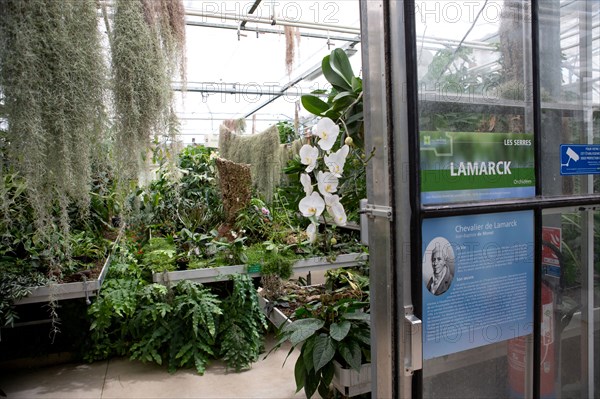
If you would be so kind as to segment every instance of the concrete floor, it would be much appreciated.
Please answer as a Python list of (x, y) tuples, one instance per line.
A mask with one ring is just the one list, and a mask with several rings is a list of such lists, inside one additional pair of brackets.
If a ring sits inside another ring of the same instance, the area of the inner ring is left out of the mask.
[[(0, 372), (0, 387), (9, 399), (26, 398), (62, 399), (171, 398), (272, 398), (282, 399), (305, 397), (303, 390), (295, 394), (294, 365), (299, 352), (294, 350), (282, 368), (285, 357), (289, 350), (289, 346), (283, 346), (278, 350), (273, 352), (264, 360), (264, 353), (250, 370), (238, 373), (227, 371), (223, 363), (215, 361), (207, 369), (205, 375), (199, 375), (193, 370), (180, 370), (173, 374), (169, 374), (166, 369), (155, 364), (147, 364), (122, 358), (117, 358), (90, 364), (65, 364), (33, 369), (23, 369)], [(267, 351), (274, 345), (273, 336), (268, 336), (265, 343)]]

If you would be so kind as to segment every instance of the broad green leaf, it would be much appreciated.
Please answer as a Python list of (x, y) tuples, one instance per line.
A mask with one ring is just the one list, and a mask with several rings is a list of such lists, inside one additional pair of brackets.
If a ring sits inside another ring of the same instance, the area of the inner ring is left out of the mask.
[(343, 316), (344, 319), (349, 320), (366, 321), (370, 321), (370, 315), (371, 314), (360, 311), (356, 311), (358, 312), (346, 313)]
[(313, 368), (313, 360), (312, 362), (315, 340), (313, 339), (307, 339), (302, 347), (302, 351), (301, 355), (303, 356), (305, 365), (307, 370), (307, 371), (311, 371)]
[(344, 111), (349, 107), (350, 107), (354, 100), (353, 98), (349, 97), (343, 97), (333, 103), (331, 108), (330, 109), (331, 111), (340, 112)]
[(302, 105), (307, 111), (315, 115), (321, 116), (329, 107), (329, 105), (318, 97), (311, 95), (303, 95), (301, 98)]
[(345, 124), (350, 124), (363, 118), (363, 112), (359, 112), (355, 114), (354, 114), (348, 118), (345, 122), (347, 123)]
[(315, 337), (315, 343), (313, 351), (313, 362), (316, 373), (324, 366), (333, 359), (335, 353), (335, 349), (332, 339), (327, 335), (323, 334)]
[(333, 50), (330, 56), (330, 60), (329, 60), (332, 70), (342, 77), (351, 90), (352, 88), (352, 79), (354, 78), (354, 74), (350, 63), (347, 55), (344, 50), (338, 48)]
[(323, 398), (327, 398), (331, 397), (331, 392), (328, 384), (325, 384), (323, 380), (321, 378), (320, 381), (318, 388), (319, 395)]
[(333, 362), (331, 362), (324, 366), (322, 370), (321, 377), (322, 381), (324, 382), (326, 386), (329, 386), (333, 378), (334, 374), (335, 367)]
[(309, 399), (311, 398), (317, 389), (320, 380), (317, 374), (313, 371), (307, 373), (305, 380), (305, 384), (304, 388), (306, 397)]
[(347, 91), (344, 91), (339, 93), (333, 98), (332, 102), (336, 102), (342, 99), (346, 98), (350, 98), (352, 103), (357, 97), (357, 96), (355, 93)]
[(335, 71), (332, 68), (330, 64), (330, 55), (324, 57), (322, 61), (322, 70), (323, 74), (329, 83), (331, 83), (334, 88), (340, 91), (349, 91), (352, 89), (350, 84), (341, 76)]
[(337, 341), (340, 341), (344, 339), (347, 335), (350, 329), (351, 325), (352, 324), (348, 321), (343, 321), (340, 323), (335, 323), (331, 324), (330, 330), (330, 334), (331, 338)]
[(313, 335), (321, 328), (323, 327), (324, 323), (322, 320), (314, 319), (301, 319), (294, 322), (287, 326), (283, 330), (288, 328), (294, 332), (290, 336), (290, 341), (292, 345), (296, 345)]
[(305, 383), (306, 374), (306, 370), (303, 358), (302, 356), (299, 356), (295, 364), (294, 374), (295, 378), (296, 386), (296, 392), (297, 392), (304, 387)]
[(361, 351), (360, 346), (354, 341), (347, 344), (340, 345), (339, 352), (342, 357), (351, 368), (359, 372), (361, 365)]
[(362, 81), (360, 78), (354, 77), (352, 79), (352, 88), (354, 92), (358, 92), (362, 91)]

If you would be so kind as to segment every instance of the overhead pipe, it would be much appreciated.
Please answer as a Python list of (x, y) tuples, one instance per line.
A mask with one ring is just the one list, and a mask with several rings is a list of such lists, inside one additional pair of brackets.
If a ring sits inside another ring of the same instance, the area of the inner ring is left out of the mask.
[[(304, 37), (322, 39), (328, 39), (337, 41), (352, 42), (360, 42), (360, 37), (356, 35), (348, 36), (330, 35), (312, 32), (300, 31), (300, 36)], [(186, 25), (202, 27), (234, 30), (238, 30), (238, 25), (219, 24), (189, 20), (187, 20)], [(250, 28), (242, 26), (242, 30), (246, 32), (281, 34), (280, 30), (265, 28)]]
[(267, 18), (256, 16), (243, 16), (231, 13), (208, 13), (200, 10), (186, 9), (186, 16), (191, 16), (205, 18), (210, 18), (226, 20), (231, 20), (239, 22), (245, 22), (244, 21), (264, 24), (297, 27), (309, 29), (322, 30), (334, 32), (353, 34), (360, 35), (360, 29), (358, 28), (347, 26), (341, 26), (303, 21), (291, 21), (281, 20), (274, 18)]

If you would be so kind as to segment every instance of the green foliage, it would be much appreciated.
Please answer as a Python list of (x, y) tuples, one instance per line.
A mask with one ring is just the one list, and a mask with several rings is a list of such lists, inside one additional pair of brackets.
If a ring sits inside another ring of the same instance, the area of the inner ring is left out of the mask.
[(232, 231), (231, 234), (235, 236), (231, 241), (224, 237), (218, 238), (216, 231), (212, 231), (215, 238), (208, 246), (207, 253), (216, 257), (216, 261), (220, 266), (227, 265), (238, 265), (247, 263), (246, 247), (244, 244), (247, 238), (240, 235)]
[(200, 146), (187, 146), (179, 155), (179, 166), (182, 173), (179, 190), (181, 194), (181, 203), (178, 209), (178, 217), (185, 227), (193, 231), (197, 229), (208, 231), (222, 219), (222, 204), (217, 182), (217, 170), (214, 160), (217, 156), (211, 149)]
[[(248, 368), (252, 362), (256, 361), (262, 345), (262, 333), (265, 327), (265, 320), (259, 307), (255, 289), (250, 278), (246, 275), (233, 277), (233, 292), (221, 300), (217, 295), (218, 288), (214, 289), (184, 279), (171, 287), (149, 283), (144, 277), (143, 268), (138, 264), (137, 247), (131, 242), (124, 242), (120, 247), (100, 295), (90, 307), (88, 313), (92, 321), (90, 339), (85, 359), (92, 361), (119, 355), (167, 366), (171, 373), (180, 368), (195, 368), (198, 373), (203, 374), (210, 359), (221, 356), (229, 366), (237, 370)], [(152, 248), (162, 248), (163, 241), (159, 244), (151, 240)]]
[[(274, 302), (283, 304), (287, 302), (304, 302), (296, 310), (291, 322), (284, 325), (278, 333), (278, 342), (272, 350), (279, 348), (284, 342), (289, 341), (293, 348), (300, 347), (301, 352), (295, 364), (295, 376), (297, 391), (304, 388), (306, 397), (310, 399), (317, 390), (322, 398), (329, 398), (333, 396), (329, 388), (332, 380), (335, 361), (345, 368), (351, 368), (359, 372), (362, 364), (370, 362), (370, 313), (368, 279), (361, 272), (351, 269), (336, 269), (328, 272), (324, 291), (320, 289), (315, 296), (316, 287), (310, 287), (306, 292), (295, 289), (292, 293), (281, 292), (279, 298), (273, 298)], [(302, 298), (307, 298), (308, 302)]]
[[(337, 194), (341, 197), (340, 201), (346, 211), (348, 220), (358, 221), (358, 207), (360, 199), (366, 198), (366, 165), (372, 153), (367, 157), (364, 151), (364, 128), (362, 80), (354, 75), (346, 53), (341, 49), (336, 49), (322, 60), (322, 72), (332, 87), (325, 102), (318, 96), (321, 92), (302, 96), (302, 104), (306, 110), (317, 116), (328, 117), (341, 126), (341, 133), (339, 141), (334, 147), (334, 151), (341, 147), (348, 136), (353, 140), (350, 145), (351, 150), (346, 162), (343, 175), (340, 179)], [(304, 195), (302, 188), (299, 182), (299, 175), (306, 169), (297, 158), (287, 164), (284, 172), (289, 175), (291, 181), (287, 196), (290, 202), (297, 205)]]
[(164, 155), (163, 151), (156, 150), (155, 155), (159, 163), (157, 178), (146, 187), (140, 188), (127, 199), (128, 206), (130, 210), (128, 217), (128, 224), (135, 227), (141, 235), (147, 235), (151, 231), (164, 235), (173, 235), (177, 237), (179, 246), (187, 252), (200, 251), (198, 243), (202, 235), (206, 234), (223, 220), (223, 208), (218, 188), (216, 182), (216, 169), (213, 157), (208, 149), (199, 146), (186, 148), (179, 154), (179, 168), (173, 168)]
[(295, 365), (295, 376), (297, 391), (304, 388), (307, 399), (311, 398), (317, 390), (322, 398), (330, 398), (332, 394), (329, 387), (333, 377), (334, 360), (339, 362), (343, 367), (350, 368), (359, 371), (362, 363), (370, 361), (370, 316), (368, 312), (369, 303), (356, 298), (348, 298), (341, 295), (322, 296), (321, 301), (310, 303), (296, 310), (296, 320), (283, 326), (279, 333), (278, 346), (286, 341), (290, 342), (293, 348), (300, 346), (301, 351)]
[(85, 358), (89, 361), (105, 359), (115, 355), (123, 356), (129, 353), (129, 349), (131, 345), (131, 337), (129, 325), (138, 308), (138, 299), (145, 284), (141, 271), (137, 265), (135, 259), (128, 249), (126, 243), (117, 249), (113, 263), (99, 295), (89, 308), (88, 313), (91, 320), (90, 333), (90, 343)]
[(288, 144), (300, 138), (296, 131), (292, 122), (288, 121), (283, 121), (276, 124), (278, 130), (280, 142), (282, 144)]
[(130, 350), (131, 358), (149, 362), (163, 364), (163, 360), (168, 362), (169, 371), (173, 372), (177, 369), (193, 367), (202, 375), (208, 362), (214, 355), (214, 351), (217, 319), (221, 313), (220, 302), (214, 294), (200, 284), (184, 280), (176, 284), (171, 292), (164, 286), (157, 284), (152, 284), (144, 287), (138, 300), (137, 311), (130, 324), (133, 342)]
[(247, 261), (248, 265), (261, 265), (261, 276), (277, 276), (285, 280), (289, 279), (293, 273), (293, 264), (298, 260), (298, 256), (290, 250), (288, 246), (280, 245), (274, 243), (270, 241), (266, 241), (254, 245), (248, 248), (247, 253)]
[[(110, 241), (101, 236), (108, 231), (106, 225), (101, 228), (93, 223), (93, 219), (85, 219), (78, 221), (80, 214), (74, 206), (69, 208), (71, 223), (74, 227), (69, 235), (64, 235), (56, 224), (52, 224), (50, 234), (52, 241), (60, 244), (49, 246), (47, 239), (35, 226), (35, 214), (26, 193), (26, 183), (17, 173), (6, 173), (0, 183), (0, 194), (8, 200), (0, 206), (0, 274), (3, 288), (0, 292), (0, 308), (0, 323), (4, 322), (4, 313), (11, 324), (16, 316), (12, 303), (26, 295), (32, 287), (58, 282), (71, 281), (82, 275), (78, 274), (86, 269), (92, 269), (106, 258)], [(88, 228), (80, 231), (79, 227)]]
[(364, 125), (362, 95), (362, 80), (354, 75), (346, 53), (341, 49), (336, 49), (322, 60), (322, 70), (325, 77), (333, 87), (325, 102), (314, 94), (301, 96), (302, 104), (307, 111), (317, 116), (328, 117), (337, 123), (342, 123), (346, 135), (352, 138), (357, 147), (362, 148), (364, 144)]
[(233, 284), (233, 291), (223, 302), (223, 317), (219, 329), (220, 354), (228, 366), (238, 371), (249, 368), (253, 362), (257, 361), (262, 348), (262, 335), (267, 326), (265, 317), (258, 304), (257, 294), (251, 279), (246, 275), (236, 275), (232, 276)]
[(12, 267), (0, 262), (0, 327), (11, 327), (19, 318), (14, 305), (14, 302), (26, 296), (30, 293), (30, 287), (33, 287), (46, 284), (48, 280), (42, 275), (38, 273), (23, 273), (23, 270), (17, 267)]
[(149, 268), (152, 272), (175, 271), (176, 248), (172, 237), (154, 237), (149, 240), (147, 244), (143, 248), (143, 253), (142, 262), (143, 266)]
[(328, 270), (325, 274), (325, 279), (326, 277), (325, 285), (330, 292), (347, 289), (348, 287), (355, 292), (360, 293), (368, 292), (369, 282), (369, 276), (364, 274), (355, 268), (339, 268)]
[(257, 241), (267, 240), (273, 229), (273, 218), (270, 211), (262, 200), (256, 198), (252, 198), (248, 207), (240, 211), (236, 219), (234, 227), (238, 230), (243, 230), (250, 240)]

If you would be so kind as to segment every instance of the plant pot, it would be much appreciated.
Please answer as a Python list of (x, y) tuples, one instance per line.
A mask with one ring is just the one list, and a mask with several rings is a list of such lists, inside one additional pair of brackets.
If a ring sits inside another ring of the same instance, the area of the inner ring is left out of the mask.
[(370, 392), (371, 390), (371, 363), (366, 363), (361, 366), (360, 372), (355, 371), (357, 370), (343, 368), (337, 361), (334, 361), (334, 376), (332, 382), (334, 386), (339, 392), (345, 396), (350, 397)]

